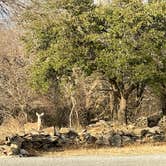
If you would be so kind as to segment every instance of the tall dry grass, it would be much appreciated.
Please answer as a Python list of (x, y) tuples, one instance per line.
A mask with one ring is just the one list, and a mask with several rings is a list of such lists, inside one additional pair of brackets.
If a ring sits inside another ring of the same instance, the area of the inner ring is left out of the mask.
[(8, 136), (21, 133), (22, 132), (24, 132), (24, 128), (23, 127), (18, 120), (12, 117), (6, 119), (5, 120), (0, 127), (0, 140), (4, 140), (6, 136)]

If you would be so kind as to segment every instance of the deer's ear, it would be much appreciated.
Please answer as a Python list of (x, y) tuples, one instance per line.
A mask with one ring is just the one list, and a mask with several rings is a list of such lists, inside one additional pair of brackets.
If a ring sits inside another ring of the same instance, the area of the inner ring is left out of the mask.
[(45, 113), (41, 113), (41, 116), (45, 115), (43, 114)]

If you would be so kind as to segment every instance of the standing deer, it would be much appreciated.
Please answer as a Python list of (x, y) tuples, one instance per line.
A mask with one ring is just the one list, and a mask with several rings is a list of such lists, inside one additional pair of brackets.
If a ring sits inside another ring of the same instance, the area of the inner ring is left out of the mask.
[(44, 114), (44, 113), (39, 114), (39, 113), (36, 112), (37, 119), (38, 131), (40, 131), (42, 127), (42, 119), (41, 119)]

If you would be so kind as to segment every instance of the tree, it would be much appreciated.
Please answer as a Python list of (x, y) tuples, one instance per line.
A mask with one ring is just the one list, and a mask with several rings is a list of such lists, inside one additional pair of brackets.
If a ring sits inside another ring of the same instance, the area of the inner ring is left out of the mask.
[[(106, 23), (95, 14), (95, 7), (92, 0), (83, 0), (78, 1), (74, 0), (64, 0), (60, 1), (51, 1), (35, 2), (31, 8), (23, 16), (23, 27), (25, 27), (27, 31), (23, 39), (26, 44), (27, 50), (36, 55), (32, 69), (32, 87), (46, 92), (49, 88), (53, 86), (57, 86), (55, 82), (61, 82), (61, 77), (72, 77), (73, 68), (78, 66), (87, 73), (90, 74), (95, 67), (94, 60), (96, 55), (96, 51), (100, 45), (94, 39), (95, 35), (102, 32), (104, 27), (103, 24)], [(76, 94), (73, 98), (72, 94), (70, 98), (72, 103), (73, 108), (70, 115), (70, 125), (71, 123), (71, 117), (76, 114), (76, 118), (78, 123), (78, 114), (76, 108), (80, 104), (75, 102)]]
[(139, 88), (143, 89), (148, 83), (157, 82), (156, 78), (162, 73), (158, 69), (159, 66), (157, 65), (156, 60), (163, 58), (161, 54), (161, 50), (165, 49), (166, 40), (165, 39), (165, 31), (164, 27), (165, 23), (165, 3), (154, 3), (145, 5), (141, 1), (137, 0), (132, 1), (128, 0), (128, 1), (115, 0), (112, 5), (105, 9), (108, 22), (110, 26), (106, 33), (102, 34), (100, 37), (105, 45), (105, 49), (100, 52), (100, 56), (97, 58), (98, 68), (109, 80), (112, 83), (114, 91), (118, 92), (118, 97), (120, 101), (119, 107), (118, 116), (120, 122), (125, 123), (126, 121), (126, 113), (127, 109), (128, 99), (130, 95), (135, 89)]
[(32, 70), (33, 79), (32, 83), (34, 87), (39, 87), (44, 90), (47, 90), (52, 82), (52, 79), (56, 80), (64, 75), (68, 76), (72, 74), (72, 69), (74, 66), (78, 66), (88, 73), (92, 73), (90, 72), (97, 67), (94, 63), (94, 60), (96, 56), (96, 51), (100, 46), (99, 41), (95, 41), (95, 36), (103, 31), (104, 31), (104, 21), (95, 15), (95, 7), (92, 0), (87, 0), (79, 1), (74, 0), (66, 1), (67, 0), (60, 1), (52, 1), (40, 3), (36, 6), (31, 8), (32, 10), (27, 11), (24, 16), (23, 26), (27, 29), (27, 33), (25, 35), (24, 41), (26, 44), (27, 49), (37, 55), (35, 63)]
[(37, 3), (28, 11), (24, 14), (22, 22), (25, 29), (26, 29), (26, 33), (23, 39), (29, 52), (35, 56), (35, 62), (32, 68), (32, 87), (46, 91), (47, 91), (52, 84), (59, 81), (64, 76), (71, 76), (73, 67), (80, 67), (85, 73), (90, 74), (97, 71), (103, 74), (112, 85), (112, 89), (119, 99), (119, 106), (118, 117), (120, 122), (126, 123), (126, 115), (128, 100), (131, 93), (137, 88), (140, 97), (144, 88), (149, 82), (155, 82), (160, 74), (156, 60), (162, 58), (160, 53), (165, 47), (165, 31), (163, 28), (165, 24), (165, 3), (159, 2), (155, 3), (145, 4), (139, 0), (125, 0), (115, 0), (110, 5), (96, 7), (92, 0), (59, 0), (55, 2), (53, 1), (44, 1)]
[(1, 92), (0, 97), (0, 105), (1, 113), (4, 115), (7, 111), (11, 115), (16, 116), (20, 114), (19, 119), (21, 123), (21, 115), (25, 115), (26, 119), (26, 115), (27, 111), (34, 101), (35, 100), (37, 99), (39, 95), (35, 94), (34, 93), (28, 86), (28, 75), (27, 68), (29, 64), (29, 60), (24, 56), (24, 52), (20, 42), (19, 39), (20, 34), (18, 30), (12, 29), (13, 30), (6, 29), (2, 29), (0, 32), (1, 37), (0, 46), (0, 88)]
[(18, 13), (19, 10), (25, 8), (27, 3), (27, 2), (19, 0), (0, 0), (0, 15), (3, 17), (9, 16), (11, 13)]
[[(160, 49), (158, 53), (158, 58), (155, 58), (155, 62), (157, 66), (159, 74), (156, 78), (156, 81), (151, 84), (152, 87), (154, 91), (160, 98), (161, 104), (161, 108), (164, 116), (165, 114), (166, 116), (166, 73), (166, 47), (165, 42), (163, 42), (163, 46)], [(160, 10), (161, 13), (162, 11), (162, 14), (157, 14), (155, 19), (159, 23), (154, 25), (157, 30), (161, 31), (166, 32), (166, 25), (165, 10), (166, 7), (165, 2), (164, 0), (154, 0), (150, 2), (153, 4), (151, 4), (152, 8), (153, 8), (157, 9), (159, 6), (163, 8), (163, 11)], [(165, 35), (166, 37), (166, 34)]]

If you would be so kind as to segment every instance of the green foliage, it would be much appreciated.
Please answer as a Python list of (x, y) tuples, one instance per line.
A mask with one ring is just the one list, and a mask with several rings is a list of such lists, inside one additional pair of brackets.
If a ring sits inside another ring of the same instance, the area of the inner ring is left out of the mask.
[(142, 83), (153, 82), (160, 77), (165, 75), (161, 75), (161, 71), (165, 64), (166, 59), (164, 54), (162, 53), (165, 49), (166, 43), (165, 36), (166, 28), (166, 3), (158, 3), (144, 4), (138, 0), (127, 1), (117, 0), (107, 8), (105, 8), (105, 13), (109, 27), (106, 32), (99, 36), (105, 44), (105, 49), (101, 50), (100, 55), (97, 59), (98, 69), (104, 73), (107, 77), (116, 82), (118, 86), (123, 88)]
[[(35, 64), (32, 70), (32, 82), (34, 87), (38, 87), (44, 89), (42, 90), (47, 90), (50, 85), (51, 81), (49, 76), (54, 77), (60, 77), (64, 75), (70, 75), (74, 66), (78, 66), (80, 67), (89, 74), (93, 71), (96, 67), (94, 60), (96, 56), (96, 51), (100, 46), (99, 42), (95, 40), (95, 36), (96, 36), (105, 30), (104, 19), (97, 16), (95, 12), (95, 7), (92, 0), (61, 0), (57, 1), (43, 1), (43, 3), (36, 3), (32, 8), (32, 9), (26, 12), (23, 17), (23, 26), (27, 30), (25, 35), (23, 39), (26, 44), (27, 50), (33, 52), (31, 53), (36, 54)], [(52, 72), (50, 75), (50, 71)]]
[(165, 50), (166, 42), (165, 38), (166, 16), (166, 5), (163, 1), (146, 4), (144, 4), (139, 0), (115, 0), (109, 5), (96, 7), (91, 0), (64, 0), (50, 1), (42, 0), (44, 1), (35, 2), (23, 16), (22, 24), (26, 30), (25, 35), (23, 39), (26, 44), (27, 50), (35, 55), (35, 62), (32, 68), (32, 83), (34, 88), (38, 88), (47, 91), (52, 82), (65, 75), (66, 76), (71, 75), (72, 68), (78, 66), (88, 74), (90, 74), (94, 71), (100, 71), (107, 77), (115, 82), (122, 90), (133, 85), (137, 85), (140, 83), (154, 82), (157, 80), (163, 80), (165, 76)]

